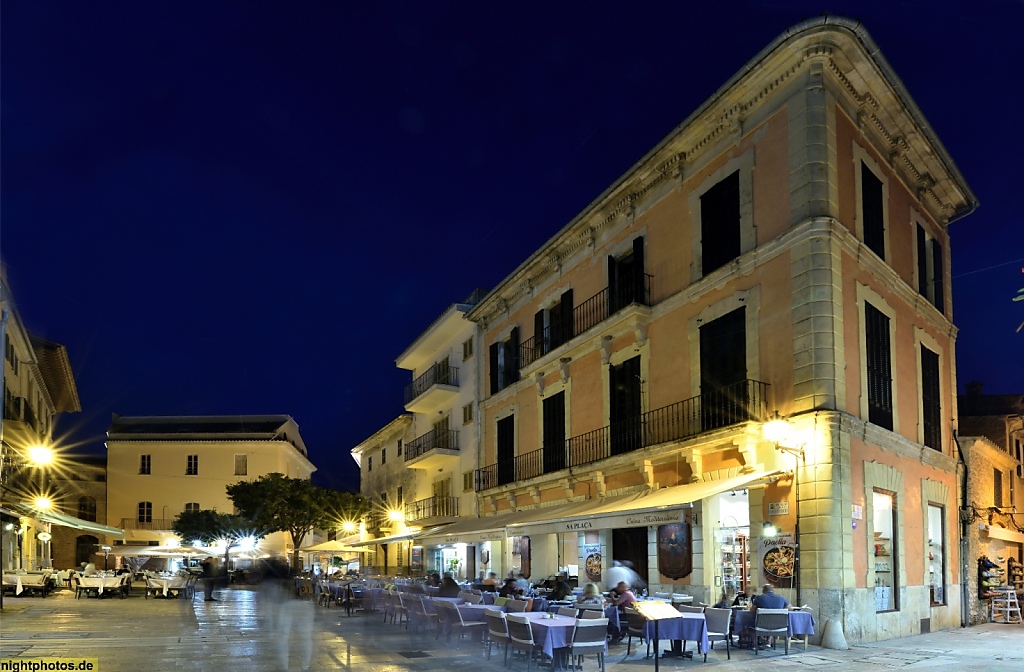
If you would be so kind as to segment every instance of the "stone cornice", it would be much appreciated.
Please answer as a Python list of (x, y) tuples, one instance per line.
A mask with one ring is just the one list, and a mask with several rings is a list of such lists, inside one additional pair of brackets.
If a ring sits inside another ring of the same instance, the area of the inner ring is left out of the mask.
[(864, 31), (851, 22), (829, 18), (815, 20), (792, 29), (768, 46), (656, 146), (505, 279), (466, 316), (487, 325), (533, 294), (533, 289), (552, 273), (560, 273), (568, 260), (582, 250), (595, 249), (614, 228), (630, 223), (640, 201), (669, 179), (683, 181), (686, 166), (698, 163), (707, 152), (720, 149), (722, 140), (737, 141), (750, 131), (743, 124), (758, 108), (764, 108), (793, 83), (810, 62), (823, 60), (836, 83), (836, 91), (846, 94), (845, 109), (857, 109), (862, 128), (870, 127), (887, 151), (892, 166), (940, 224), (977, 206), (974, 197), (914, 104)]
[(893, 432), (846, 413), (835, 411), (841, 418), (840, 426), (842, 431), (861, 438), (866, 442), (877, 446), (884, 451), (895, 453), (900, 456), (914, 460), (921, 463), (946, 472), (956, 472), (957, 460), (953, 457), (925, 446)]

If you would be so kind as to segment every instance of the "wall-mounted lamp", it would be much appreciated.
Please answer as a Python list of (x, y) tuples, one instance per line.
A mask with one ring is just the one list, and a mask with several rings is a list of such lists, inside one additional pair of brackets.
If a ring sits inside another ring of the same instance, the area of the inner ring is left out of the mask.
[(775, 527), (770, 521), (766, 521), (763, 526), (763, 536), (771, 538), (776, 537), (778, 533), (778, 528)]

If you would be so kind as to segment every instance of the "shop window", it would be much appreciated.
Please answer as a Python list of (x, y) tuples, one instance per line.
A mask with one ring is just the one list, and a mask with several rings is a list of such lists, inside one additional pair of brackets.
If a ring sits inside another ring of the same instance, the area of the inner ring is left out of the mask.
[(930, 605), (935, 606), (946, 605), (945, 592), (946, 551), (945, 546), (945, 510), (943, 506), (929, 504), (927, 508), (927, 520), (928, 546), (926, 552), (928, 573), (926, 577), (929, 586), (930, 596)]
[(941, 413), (940, 390), (939, 356), (922, 344), (920, 348), (923, 441), (925, 445), (936, 450), (942, 451), (941, 434)]
[(896, 538), (897, 524), (896, 496), (892, 493), (876, 490), (873, 493), (873, 507), (874, 539), (875, 607), (876, 612), (894, 611), (899, 609), (898, 598), (898, 542)]
[(893, 402), (891, 369), (890, 318), (869, 303), (865, 303), (865, 341), (866, 349), (865, 356), (867, 377), (868, 421), (889, 430), (893, 430)]

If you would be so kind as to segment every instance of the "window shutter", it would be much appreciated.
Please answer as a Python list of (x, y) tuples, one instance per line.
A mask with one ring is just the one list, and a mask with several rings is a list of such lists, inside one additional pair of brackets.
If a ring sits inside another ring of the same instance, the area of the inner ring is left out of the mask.
[(865, 354), (868, 390), (869, 422), (891, 430), (893, 426), (892, 411), (891, 363), (891, 355), (889, 335), (889, 318), (870, 304), (865, 304)]
[(561, 312), (561, 330), (562, 328), (561, 342), (564, 343), (573, 338), (575, 334), (573, 322), (573, 291), (571, 288), (562, 293), (559, 308)]
[(499, 343), (493, 343), (490, 347), (489, 353), (490, 371), (490, 394), (496, 394), (499, 390), (499, 373), (498, 369), (499, 351), (503, 344)]
[(520, 343), (518, 326), (512, 328), (508, 342), (509, 349), (506, 361), (509, 368), (509, 381), (514, 383), (519, 381), (519, 345)]
[(943, 257), (942, 249), (937, 239), (933, 239), (932, 242), (933, 296), (933, 302), (935, 306), (940, 312), (944, 313)]
[(921, 389), (923, 416), (922, 420), (924, 444), (929, 447), (941, 451), (941, 404), (940, 395), (939, 356), (921, 344), (920, 348), (921, 366)]
[(883, 183), (866, 164), (861, 162), (861, 185), (863, 228), (864, 242), (866, 246), (877, 254), (880, 258), (885, 259), (884, 238)]
[(608, 279), (607, 302), (607, 314), (611, 315), (618, 309), (617, 300), (618, 289), (619, 283), (617, 277), (617, 264), (616, 260), (613, 256), (609, 256), (607, 260), (608, 273), (607, 274)]
[(633, 258), (634, 286), (633, 299), (642, 305), (648, 305), (649, 301), (646, 290), (645, 264), (644, 249), (644, 236), (639, 236), (633, 240)]
[(927, 237), (924, 229), (921, 225), (917, 225), (917, 265), (919, 292), (922, 296), (929, 297), (928, 286), (929, 282), (928, 271), (928, 262)]

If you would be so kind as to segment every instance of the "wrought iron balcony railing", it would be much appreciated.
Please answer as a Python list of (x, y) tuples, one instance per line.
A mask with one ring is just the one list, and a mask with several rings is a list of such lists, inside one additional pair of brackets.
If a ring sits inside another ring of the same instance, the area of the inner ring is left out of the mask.
[(436, 385), (446, 385), (454, 387), (459, 387), (459, 368), (445, 364), (439, 364), (433, 366), (407, 386), (404, 391), (404, 401), (406, 405)]
[(569, 438), (565, 441), (506, 459), (476, 470), (475, 489), (480, 491), (567, 468), (583, 465), (655, 445), (692, 438), (706, 432), (749, 421), (767, 421), (767, 383), (751, 380), (746, 380), (633, 417), (621, 420), (601, 428)]
[(435, 496), (405, 504), (405, 521), (409, 522), (438, 517), (457, 517), (459, 509), (459, 499), (455, 497), (444, 497)]
[(140, 521), (136, 518), (122, 518), (120, 521), (120, 528), (126, 530), (171, 530), (173, 526), (173, 519), (160, 519), (154, 518), (147, 521)]
[(404, 455), (405, 461), (410, 461), (434, 449), (459, 451), (458, 430), (448, 430), (444, 431), (434, 429), (406, 444)]
[(549, 326), (520, 345), (519, 368), (525, 367), (567, 342), (577, 335), (581, 334), (612, 316), (625, 307), (634, 304), (650, 306), (652, 275), (643, 274), (642, 276), (626, 276), (616, 284), (605, 288), (573, 309), (571, 322), (562, 324), (553, 329)]

